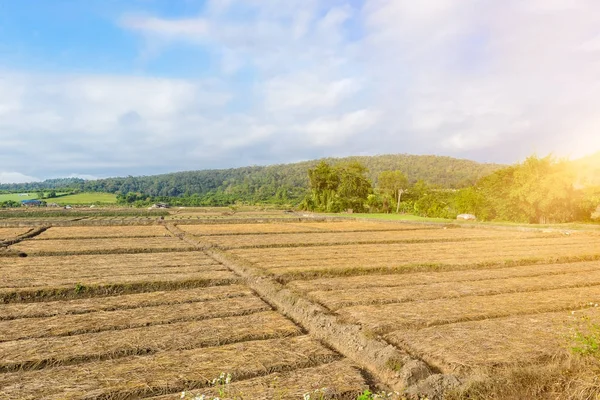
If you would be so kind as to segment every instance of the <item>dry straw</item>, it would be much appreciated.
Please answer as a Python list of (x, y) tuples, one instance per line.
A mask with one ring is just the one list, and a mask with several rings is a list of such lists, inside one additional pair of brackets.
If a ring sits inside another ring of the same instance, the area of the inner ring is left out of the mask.
[(170, 237), (158, 238), (150, 237), (152, 238), (129, 238), (107, 239), (58, 240), (28, 240), (17, 244), (11, 247), (15, 250), (21, 251), (31, 255), (56, 255), (79, 254), (99, 254), (124, 253), (154, 251), (168, 251), (191, 250), (190, 246), (178, 239)]
[(554, 359), (569, 357), (570, 338), (576, 329), (582, 329), (582, 315), (597, 320), (600, 316), (600, 308), (592, 307), (579, 311), (567, 311), (507, 317), (495, 319), (460, 323), (421, 329), (395, 332), (386, 336), (387, 340), (410, 351), (447, 372), (456, 372), (464, 374), (471, 374), (483, 369), (515, 367), (530, 364), (542, 364)]
[[(194, 390), (188, 392), (191, 397), (203, 394), (210, 399), (221, 396), (221, 392), (225, 392), (225, 398), (239, 400), (301, 400), (309, 393), (312, 399), (321, 399), (356, 400), (357, 396), (369, 387), (360, 371), (346, 360), (341, 360), (315, 367), (296, 370), (290, 372), (276, 373), (256, 378), (240, 381), (233, 380), (230, 384), (223, 387), (209, 388)], [(151, 400), (173, 400), (181, 398), (181, 392), (155, 397)]]
[(73, 336), (11, 341), (0, 343), (0, 372), (14, 371), (25, 369), (37, 369), (53, 366), (116, 358), (132, 355), (143, 355), (156, 353), (160, 351), (180, 350), (221, 345), (252, 340), (270, 339), (280, 337), (296, 336), (301, 334), (300, 329), (278, 313), (269, 311), (238, 317), (217, 318), (201, 321), (184, 322), (115, 331), (110, 331)]
[[(507, 232), (490, 231), (429, 229), (431, 230), (405, 230), (361, 232), (329, 232), (274, 234), (216, 236), (199, 236), (200, 241), (213, 244), (223, 248), (266, 248), (289, 247), (322, 246), (330, 246), (343, 244), (350, 245), (369, 244), (420, 243), (453, 242), (491, 240), (514, 239), (514, 234), (507, 234)], [(523, 233), (518, 236), (523, 238), (538, 237), (531, 233)]]
[(130, 294), (74, 300), (8, 304), (0, 305), (0, 320), (8, 320), (22, 318), (37, 318), (73, 314), (83, 314), (100, 311), (122, 310), (143, 307), (199, 302), (230, 298), (251, 296), (252, 292), (247, 287), (240, 285), (229, 285), (225, 286), (207, 287), (167, 291), (158, 291), (146, 293)]
[(269, 306), (257, 297), (247, 297), (191, 303), (132, 308), (124, 310), (104, 311), (74, 315), (63, 315), (45, 318), (29, 318), (4, 321), (0, 321), (0, 342), (22, 339), (72, 335), (145, 326), (165, 324), (174, 322), (199, 320), (220, 317), (245, 315), (270, 310)]
[(160, 225), (144, 225), (142, 226), (90, 226), (68, 227), (52, 227), (36, 237), (36, 240), (45, 239), (77, 239), (100, 238), (114, 238), (137, 237), (159, 237), (170, 236), (164, 227)]
[(478, 281), (509, 278), (543, 276), (570, 273), (581, 273), (589, 271), (596, 271), (600, 268), (597, 262), (580, 262), (576, 263), (550, 264), (499, 268), (495, 269), (483, 269), (437, 272), (425, 272), (387, 275), (380, 275), (375, 279), (371, 276), (355, 276), (292, 281), (287, 287), (302, 292), (340, 290), (349, 290), (357, 288), (368, 289), (372, 288), (401, 287), (415, 285), (449, 282), (459, 282)]
[(355, 306), (341, 309), (339, 312), (342, 316), (358, 321), (373, 331), (380, 333), (385, 333), (395, 330), (443, 325), (453, 323), (504, 317), (512, 315), (522, 315), (556, 311), (577, 309), (591, 302), (600, 302), (600, 286), (572, 289), (562, 289), (546, 290), (533, 293), (514, 293), (485, 296), (470, 296), (452, 299), (442, 299), (376, 306)]
[(462, 282), (449, 282), (425, 284), (403, 287), (380, 287), (374, 290), (354, 289), (347, 289), (331, 291), (316, 291), (308, 293), (310, 298), (332, 310), (355, 305), (388, 304), (424, 300), (429, 300), (445, 298), (453, 298), (476, 295), (478, 296), (517, 292), (536, 292), (560, 288), (577, 288), (600, 285), (600, 268), (583, 274), (579, 272), (556, 275), (546, 275), (531, 277), (523, 277), (489, 280)]
[(148, 276), (142, 274), (132, 275), (123, 275), (116, 277), (100, 277), (93, 279), (81, 280), (76, 277), (68, 279), (60, 279), (49, 281), (47, 286), (7, 288), (0, 288), (0, 303), (31, 302), (61, 300), (102, 296), (112, 296), (121, 294), (136, 293), (164, 290), (169, 290), (226, 285), (240, 282), (240, 278), (231, 272), (223, 270), (219, 271), (210, 271), (187, 274), (167, 274)]
[(202, 349), (167, 351), (144, 357), (130, 357), (111, 360), (85, 363), (85, 368), (79, 365), (58, 367), (41, 370), (0, 374), (0, 398), (38, 399), (42, 393), (45, 399), (127, 399), (172, 393), (185, 390), (209, 386), (211, 380), (223, 371), (231, 373), (235, 381), (266, 375), (278, 371), (287, 371), (316, 366), (339, 359), (337, 354), (307, 336), (295, 338), (260, 340)]

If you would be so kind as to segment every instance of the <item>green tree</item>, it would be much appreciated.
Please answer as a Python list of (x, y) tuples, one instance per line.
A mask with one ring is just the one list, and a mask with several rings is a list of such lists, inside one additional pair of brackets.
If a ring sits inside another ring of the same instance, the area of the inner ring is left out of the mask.
[(576, 203), (581, 200), (580, 192), (574, 189), (575, 175), (569, 163), (565, 161), (556, 161), (551, 155), (544, 158), (533, 156), (528, 158), (515, 169), (513, 182), (510, 192), (510, 197), (517, 200), (520, 209), (528, 218), (530, 222), (538, 223), (559, 222), (573, 221), (576, 211)]
[(321, 161), (315, 168), (308, 170), (309, 184), (310, 193), (301, 204), (301, 208), (309, 210), (327, 212), (339, 212), (346, 209), (352, 209), (358, 212), (364, 211), (368, 195), (372, 193), (372, 188), (370, 180), (366, 177), (367, 169), (361, 164), (357, 162), (352, 162), (340, 164), (333, 166)]
[(399, 212), (401, 197), (408, 186), (408, 178), (399, 170), (394, 171), (384, 171), (379, 174), (378, 179), (378, 187), (381, 193), (392, 198), (396, 204), (396, 212)]

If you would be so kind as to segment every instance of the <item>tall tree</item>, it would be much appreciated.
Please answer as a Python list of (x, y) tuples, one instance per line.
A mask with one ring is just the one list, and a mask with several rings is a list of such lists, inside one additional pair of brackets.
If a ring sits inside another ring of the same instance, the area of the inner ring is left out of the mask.
[(359, 212), (364, 211), (366, 202), (369, 194), (373, 192), (370, 180), (366, 176), (368, 170), (361, 164), (357, 162), (352, 162), (340, 164), (333, 166), (321, 161), (315, 168), (308, 170), (310, 195), (307, 195), (301, 206), (306, 209), (318, 211), (337, 212), (347, 209), (352, 209)]
[(396, 207), (396, 212), (399, 212), (401, 197), (408, 186), (408, 179), (399, 169), (394, 171), (384, 171), (379, 174), (378, 179), (378, 187), (382, 194), (392, 197), (397, 206)]

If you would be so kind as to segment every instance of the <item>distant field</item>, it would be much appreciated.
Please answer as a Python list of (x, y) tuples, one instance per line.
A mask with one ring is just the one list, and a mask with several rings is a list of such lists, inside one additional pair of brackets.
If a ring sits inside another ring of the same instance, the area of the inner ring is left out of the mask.
[(29, 195), (27, 196), (21, 196), (18, 194), (0, 194), (0, 202), (9, 201), (19, 201), (31, 199), (37, 199), (37, 194), (35, 193), (29, 193)]
[(69, 195), (52, 199), (46, 199), (47, 202), (53, 202), (62, 205), (94, 204), (95, 203), (116, 203), (116, 195), (109, 193), (78, 193), (80, 194)]
[[(60, 196), (59, 192), (59, 197), (53, 198), (47, 198), (43, 200), (49, 203), (56, 203), (62, 205), (68, 205), (66, 204), (75, 205), (84, 204), (105, 203), (112, 204), (116, 203), (116, 195), (109, 193), (81, 193), (72, 195)], [(16, 201), (38, 199), (37, 193), (29, 193), (26, 197), (19, 194), (0, 194), (0, 202), (9, 201), (9, 200)]]

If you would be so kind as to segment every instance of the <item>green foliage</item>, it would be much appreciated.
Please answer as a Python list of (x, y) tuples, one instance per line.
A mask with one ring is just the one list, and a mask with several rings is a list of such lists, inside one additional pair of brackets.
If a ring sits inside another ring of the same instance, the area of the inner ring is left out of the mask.
[(378, 188), (381, 194), (385, 195), (390, 196), (395, 200), (393, 201), (398, 201), (399, 190), (404, 190), (408, 188), (408, 179), (402, 171), (397, 170), (395, 171), (384, 171), (379, 174), (378, 179)]
[(0, 208), (16, 208), (21, 206), (21, 203), (17, 201), (11, 200), (7, 200), (5, 201), (1, 201), (0, 204)]
[(80, 294), (86, 291), (87, 289), (88, 288), (84, 285), (80, 283), (77, 283), (75, 286), (74, 290), (76, 294)]
[(365, 390), (363, 393), (358, 396), (356, 400), (377, 400), (399, 398), (400, 394), (397, 392), (386, 392), (382, 391), (377, 393), (372, 392), (369, 390)]
[[(0, 189), (16, 192), (30, 192), (55, 190), (61, 192), (102, 192), (125, 195), (131, 192), (151, 196), (154, 202), (164, 201), (174, 205), (189, 206), (225, 206), (239, 202), (250, 204), (263, 204), (296, 205), (305, 198), (309, 181), (306, 171), (316, 167), (321, 160), (314, 160), (300, 163), (276, 165), (262, 167), (256, 166), (231, 169), (181, 172), (161, 175), (149, 176), (111, 178), (87, 181), (78, 178), (56, 179), (24, 184), (1, 184)], [(422, 179), (445, 188), (465, 187), (474, 183), (479, 179), (502, 166), (494, 164), (481, 164), (476, 162), (445, 157), (397, 154), (391, 155), (352, 157), (337, 159), (329, 158), (322, 161), (332, 166), (357, 162), (368, 168), (367, 178), (376, 182), (381, 171), (403, 171), (410, 184)]]
[(592, 321), (589, 317), (581, 317), (584, 324), (584, 329), (576, 331), (573, 337), (573, 343), (571, 349), (572, 353), (584, 356), (590, 356), (600, 358), (600, 324)]
[(465, 212), (469, 209), (481, 219), (536, 223), (556, 223), (573, 221), (579, 218), (589, 219), (592, 203), (586, 203), (584, 191), (574, 187), (576, 176), (571, 163), (564, 161), (558, 161), (551, 157), (540, 158), (533, 156), (526, 159), (523, 163), (499, 170), (478, 182), (471, 192), (466, 192), (458, 199)]
[(301, 204), (301, 208), (312, 211), (329, 212), (337, 213), (349, 209), (359, 212), (364, 211), (369, 196), (372, 192), (372, 188), (370, 180), (366, 177), (367, 169), (359, 163), (355, 162), (340, 164), (333, 166), (321, 161), (315, 168), (307, 170), (310, 184), (310, 193)]

